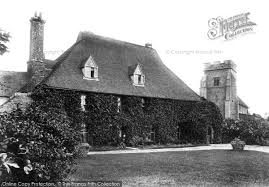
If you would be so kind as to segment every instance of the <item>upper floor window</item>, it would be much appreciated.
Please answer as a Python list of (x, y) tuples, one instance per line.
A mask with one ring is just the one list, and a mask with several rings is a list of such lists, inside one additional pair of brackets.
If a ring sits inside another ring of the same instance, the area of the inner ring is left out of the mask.
[(86, 95), (81, 95), (81, 110), (84, 111), (85, 111), (86, 99)]
[(141, 98), (141, 107), (144, 108), (145, 106), (145, 99), (143, 98)]
[(117, 99), (117, 112), (120, 112), (121, 110), (121, 98), (119, 96)]
[(82, 66), (83, 77), (84, 79), (93, 80), (99, 80), (98, 77), (98, 67), (95, 62), (92, 56), (90, 56), (86, 62)]
[(133, 83), (134, 86), (142, 86), (142, 88), (145, 84), (145, 76), (142, 71), (141, 65), (137, 64), (136, 65), (129, 67), (129, 74)]
[(96, 73), (95, 72), (95, 68), (93, 67), (91, 67), (91, 78), (94, 78)]
[(219, 86), (220, 84), (220, 78), (218, 77), (214, 77), (214, 86)]

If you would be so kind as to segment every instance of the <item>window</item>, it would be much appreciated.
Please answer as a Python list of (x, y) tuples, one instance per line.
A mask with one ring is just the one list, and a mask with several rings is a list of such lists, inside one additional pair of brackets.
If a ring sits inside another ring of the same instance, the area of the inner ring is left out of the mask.
[(92, 56), (91, 55), (82, 67), (83, 77), (83, 79), (92, 80), (99, 80), (98, 77), (98, 67), (95, 62)]
[(141, 100), (141, 107), (144, 108), (145, 106), (145, 99), (143, 97)]
[(144, 87), (145, 81), (145, 76), (142, 71), (141, 65), (137, 64), (136, 65), (130, 66), (129, 69), (129, 75), (132, 81), (134, 86), (139, 86)]
[(94, 76), (95, 68), (93, 67), (91, 67), (91, 78), (92, 78), (96, 77)]
[(84, 111), (85, 111), (86, 99), (86, 95), (81, 95), (81, 110)]
[(152, 126), (151, 128), (151, 132), (149, 134), (148, 139), (153, 142), (155, 142), (155, 130)]
[(180, 140), (180, 138), (181, 132), (179, 124), (177, 127), (177, 139)]
[(139, 74), (135, 74), (134, 77), (134, 85), (143, 86), (144, 86), (144, 82), (145, 84), (144, 79), (144, 75)]
[(220, 84), (220, 78), (218, 77), (214, 77), (214, 86), (219, 86)]
[(117, 112), (120, 112), (121, 110), (121, 98), (119, 96), (117, 99)]
[(138, 75), (138, 84), (141, 84), (142, 82), (142, 75)]

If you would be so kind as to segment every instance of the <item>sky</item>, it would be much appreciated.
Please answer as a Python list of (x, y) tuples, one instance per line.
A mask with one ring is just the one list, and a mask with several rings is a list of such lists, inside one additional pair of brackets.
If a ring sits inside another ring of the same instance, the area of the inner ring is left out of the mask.
[[(269, 41), (268, 3), (264, 0), (257, 1), (241, 0), (234, 1), (230, 0), (220, 1), (207, 0), (201, 1), (197, 0), (181, 1), (172, 0), (168, 1), (142, 0), (131, 1), (127, 0), (96, 0), (44, 1), (38, 0), (18, 1), (12, 0), (6, 1), (0, 0), (1, 7), (0, 16), (0, 28), (11, 33), (12, 37), (8, 45), (10, 52), (0, 56), (0, 70), (26, 71), (26, 63), (29, 57), (30, 18), (34, 15), (35, 11), (42, 12), (43, 17), (46, 21), (45, 26), (44, 50), (47, 59), (54, 59), (74, 43), (80, 31), (90, 31), (96, 34), (142, 45), (146, 43), (152, 43), (153, 48), (158, 52), (165, 65), (169, 68), (191, 88), (199, 94), (200, 82), (203, 73), (204, 63), (218, 61), (231, 60), (237, 64), (237, 93), (250, 108), (250, 112), (259, 114), (263, 116), (269, 112), (269, 88), (266, 82), (269, 77), (268, 71), (269, 67), (267, 58), (266, 45)], [(207, 35), (209, 28), (208, 23), (209, 19), (218, 17), (227, 18), (250, 12), (249, 19), (257, 24), (253, 32), (239, 36), (231, 40), (220, 38), (213, 40), (209, 39)]]

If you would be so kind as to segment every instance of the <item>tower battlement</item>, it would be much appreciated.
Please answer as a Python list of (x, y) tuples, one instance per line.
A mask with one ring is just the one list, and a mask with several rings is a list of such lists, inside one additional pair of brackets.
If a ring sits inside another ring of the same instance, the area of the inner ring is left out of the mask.
[(218, 61), (211, 63), (205, 63), (204, 75), (201, 81), (200, 95), (210, 101), (215, 103), (219, 108), (224, 118), (230, 118), (237, 119), (239, 118), (238, 109), (239, 108), (237, 95), (236, 78), (236, 64), (230, 60), (226, 60), (222, 62)]
[(231, 60), (226, 60), (223, 62), (218, 61), (211, 63), (205, 63), (205, 66), (204, 71), (213, 71), (218, 70), (229, 69), (233, 69), (236, 73), (236, 64)]

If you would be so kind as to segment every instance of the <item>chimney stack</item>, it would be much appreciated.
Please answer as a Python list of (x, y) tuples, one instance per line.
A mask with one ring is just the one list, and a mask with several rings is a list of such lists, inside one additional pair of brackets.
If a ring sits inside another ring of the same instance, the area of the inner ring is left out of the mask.
[(37, 12), (35, 12), (34, 17), (33, 16), (30, 20), (31, 27), (30, 25), (30, 51), (29, 60), (27, 63), (27, 70), (29, 78), (33, 84), (33, 85), (37, 85), (45, 76), (46, 71), (44, 61), (45, 58), (43, 50), (44, 34), (44, 25), (45, 21), (42, 19), (42, 15), (41, 13), (37, 14)]
[(150, 48), (152, 48), (152, 44), (151, 43), (147, 43), (146, 42), (145, 47)]
[(44, 25), (45, 21), (42, 19), (42, 15), (40, 12), (38, 16), (36, 11), (35, 14), (30, 20), (31, 25), (30, 34), (30, 54), (29, 61), (36, 60), (43, 61), (44, 59), (43, 47), (44, 35)]

